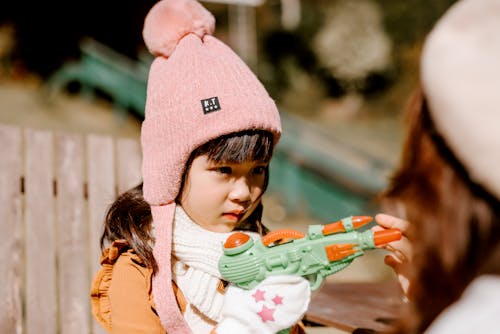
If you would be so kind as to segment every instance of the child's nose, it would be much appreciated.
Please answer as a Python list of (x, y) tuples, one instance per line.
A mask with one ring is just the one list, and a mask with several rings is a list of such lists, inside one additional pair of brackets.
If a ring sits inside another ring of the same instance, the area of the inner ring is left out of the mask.
[(230, 199), (234, 201), (244, 202), (250, 200), (251, 191), (250, 186), (247, 179), (245, 177), (241, 177), (237, 179), (236, 179), (232, 186), (229, 196)]

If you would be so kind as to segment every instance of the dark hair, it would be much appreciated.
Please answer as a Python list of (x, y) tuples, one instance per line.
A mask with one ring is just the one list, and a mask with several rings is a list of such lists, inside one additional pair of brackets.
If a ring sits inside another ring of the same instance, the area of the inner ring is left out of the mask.
[(466, 170), (455, 156), (435, 129), (423, 94), (420, 89), (412, 100), (407, 114), (408, 132), (400, 165), (383, 197), (383, 204), (388, 209), (399, 202), (403, 205), (406, 211), (406, 219), (412, 224), (408, 235), (412, 242), (414, 253), (411, 265), (410, 289), (408, 293), (410, 307), (405, 313), (397, 331), (399, 333), (422, 333), (445, 308), (458, 299), (468, 284), (477, 276), (484, 273), (500, 274), (500, 202), (479, 185), (471, 180)]
[[(133, 249), (147, 267), (152, 268), (154, 274), (158, 269), (152, 250), (154, 239), (151, 232), (152, 228), (152, 217), (150, 207), (143, 197), (142, 184), (141, 184), (120, 195), (110, 207), (106, 215), (103, 233), (100, 240), (101, 248), (105, 248), (107, 243), (122, 239), (126, 240), (129, 248)], [(274, 138), (271, 132), (260, 130), (248, 130), (219, 137), (208, 142), (194, 150), (189, 157), (183, 172), (181, 187), (178, 198), (181, 194), (185, 179), (194, 158), (206, 154), (209, 160), (219, 163), (241, 163), (247, 161), (259, 161), (268, 162), (272, 157), (274, 145)], [(261, 222), (263, 207), (261, 202), (253, 213), (235, 229), (253, 231), (262, 234), (266, 233), (267, 229)], [(267, 168), (264, 189), (268, 186), (269, 172)]]

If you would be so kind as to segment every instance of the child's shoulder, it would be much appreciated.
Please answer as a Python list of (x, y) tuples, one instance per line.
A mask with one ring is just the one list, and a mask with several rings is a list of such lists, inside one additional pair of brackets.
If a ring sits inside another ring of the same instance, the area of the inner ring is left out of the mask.
[[(107, 248), (102, 252), (101, 259), (101, 268), (94, 276), (91, 287), (91, 301), (93, 314), (103, 327), (110, 330), (110, 289), (111, 285), (120, 286), (120, 290), (127, 290), (126, 283), (134, 281), (143, 283), (137, 283), (141, 285), (144, 291), (150, 291), (152, 270), (146, 266), (140, 258), (128, 244), (125, 240), (116, 240)], [(133, 279), (120, 280), (120, 277), (137, 278)], [(153, 303), (152, 298), (149, 303)]]
[(113, 261), (117, 262), (121, 258), (128, 258), (140, 264), (140, 265), (144, 265), (143, 261), (140, 258), (134, 250), (125, 239), (120, 239), (112, 242), (112, 244), (108, 248), (103, 251), (101, 259), (101, 263), (107, 260), (103, 258), (106, 256), (108, 261), (113, 262)]
[(101, 266), (101, 271), (109, 272), (110, 274), (114, 271), (121, 270), (136, 270), (146, 276), (151, 276), (152, 270), (146, 266), (144, 262), (133, 249), (126, 240), (115, 240), (110, 246), (103, 251), (100, 260)]

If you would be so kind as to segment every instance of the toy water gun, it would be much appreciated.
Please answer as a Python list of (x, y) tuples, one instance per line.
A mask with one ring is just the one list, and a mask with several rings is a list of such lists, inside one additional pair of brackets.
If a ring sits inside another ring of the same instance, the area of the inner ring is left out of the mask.
[(333, 274), (345, 268), (356, 258), (364, 254), (364, 250), (370, 250), (400, 239), (402, 234), (400, 230), (394, 228), (377, 231), (368, 230), (361, 232), (356, 230), (372, 221), (372, 217), (366, 216), (354, 216), (341, 219), (336, 222), (324, 225), (310, 225), (306, 235), (293, 229), (281, 229), (269, 233), (256, 242), (249, 235), (242, 232), (235, 232), (226, 239), (223, 250), (224, 254), (219, 261), (219, 270), (225, 280), (231, 282), (244, 289), (251, 289), (268, 276), (277, 275), (300, 275), (311, 281), (311, 291), (319, 288), (325, 277)]

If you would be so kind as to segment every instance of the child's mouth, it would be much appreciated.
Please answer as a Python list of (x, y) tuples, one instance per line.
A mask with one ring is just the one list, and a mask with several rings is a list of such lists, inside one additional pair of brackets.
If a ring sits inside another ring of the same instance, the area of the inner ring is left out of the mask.
[(239, 221), (242, 217), (244, 213), (245, 212), (225, 212), (227, 213), (223, 213), (223, 217), (231, 221)]

